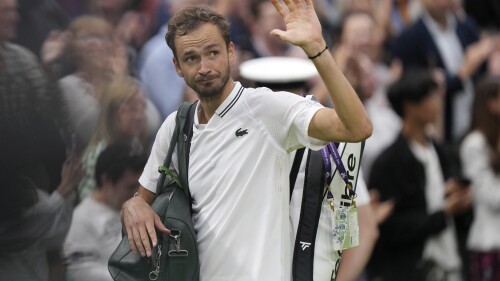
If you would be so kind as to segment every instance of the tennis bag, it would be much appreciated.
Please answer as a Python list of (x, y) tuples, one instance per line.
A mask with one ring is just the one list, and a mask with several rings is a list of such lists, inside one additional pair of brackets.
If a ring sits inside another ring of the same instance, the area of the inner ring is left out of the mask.
[[(135, 254), (131, 250), (127, 237), (125, 235), (108, 262), (108, 269), (114, 281), (142, 281), (146, 280), (187, 281), (198, 281), (200, 267), (197, 246), (197, 241), (191, 213), (191, 202), (187, 178), (187, 172), (190, 141), (192, 134), (192, 122), (195, 110), (196, 104), (183, 103), (178, 111), (176, 118), (176, 125), (169, 149), (163, 165), (159, 168), (160, 176), (157, 186), (157, 196), (151, 206), (159, 216), (166, 228), (171, 230), (170, 235), (157, 231), (158, 246), (153, 249), (151, 258), (142, 257), (139, 253)], [(173, 171), (169, 169), (174, 147), (177, 147), (179, 163), (179, 178)], [(168, 175), (171, 179), (165, 186), (165, 180)]]

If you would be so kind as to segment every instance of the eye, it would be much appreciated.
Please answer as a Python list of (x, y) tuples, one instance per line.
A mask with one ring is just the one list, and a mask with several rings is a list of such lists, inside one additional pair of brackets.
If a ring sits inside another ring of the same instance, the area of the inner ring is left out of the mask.
[(220, 53), (217, 51), (211, 51), (210, 54), (210, 56), (214, 57), (218, 55)]

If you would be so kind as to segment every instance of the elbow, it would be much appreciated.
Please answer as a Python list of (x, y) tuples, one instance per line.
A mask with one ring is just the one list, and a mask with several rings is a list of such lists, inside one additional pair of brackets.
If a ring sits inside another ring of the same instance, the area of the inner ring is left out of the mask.
[(373, 129), (372, 122), (367, 118), (355, 131), (354, 138), (353, 142), (359, 142), (364, 141), (369, 138), (372, 134), (373, 133)]

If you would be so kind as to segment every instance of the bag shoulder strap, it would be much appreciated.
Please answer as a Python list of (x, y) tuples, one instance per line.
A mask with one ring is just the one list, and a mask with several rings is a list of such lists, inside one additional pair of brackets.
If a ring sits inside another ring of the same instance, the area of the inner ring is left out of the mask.
[(182, 133), (179, 133), (177, 143), (178, 167), (182, 186), (187, 198), (191, 199), (189, 190), (188, 175), (189, 159), (190, 145), (193, 133), (194, 116), (196, 109), (197, 102), (192, 103), (184, 102), (180, 107), (178, 111), (177, 118), (175, 118), (179, 120), (179, 125), (182, 129)]
[(175, 121), (175, 128), (170, 143), (169, 148), (162, 167), (159, 168), (160, 176), (157, 184), (156, 191), (157, 196), (161, 193), (167, 173), (171, 163), (173, 151), (177, 146), (178, 160), (178, 165), (179, 169), (178, 174), (180, 177), (180, 182), (187, 196), (189, 193), (187, 168), (188, 166), (189, 148), (192, 135), (192, 129), (194, 121), (194, 115), (197, 102), (192, 103), (184, 102), (178, 109)]
[(313, 272), (315, 249), (316, 237), (324, 194), (325, 180), (324, 171), (321, 152), (308, 149), (308, 150), (305, 169), (305, 176), (300, 215), (297, 231), (293, 256), (292, 275), (294, 281), (308, 281), (313, 280)]

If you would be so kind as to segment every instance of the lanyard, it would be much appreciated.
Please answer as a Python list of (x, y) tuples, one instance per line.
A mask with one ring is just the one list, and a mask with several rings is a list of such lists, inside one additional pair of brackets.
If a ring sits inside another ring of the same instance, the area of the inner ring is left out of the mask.
[[(330, 155), (331, 155), (336, 165), (341, 177), (346, 184), (350, 197), (353, 198), (356, 196), (355, 191), (348, 179), (347, 172), (343, 163), (340, 155), (336, 146), (331, 142), (321, 149), (324, 166), (325, 167), (327, 184), (330, 185), (333, 178), (332, 168), (332, 164), (330, 160)], [(328, 196), (333, 196), (329, 193)]]

